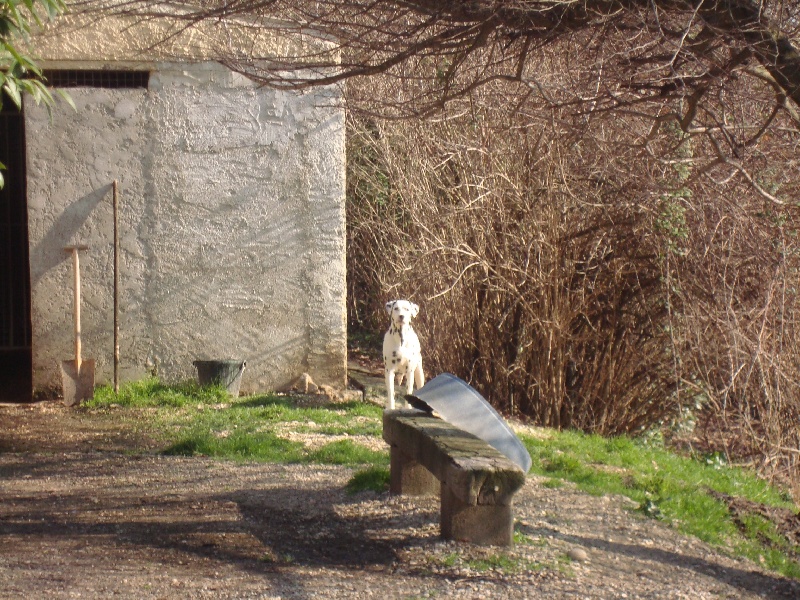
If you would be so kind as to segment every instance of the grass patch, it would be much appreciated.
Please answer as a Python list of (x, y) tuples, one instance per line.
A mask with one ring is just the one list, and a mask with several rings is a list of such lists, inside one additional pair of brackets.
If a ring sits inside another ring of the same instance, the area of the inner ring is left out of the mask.
[(96, 389), (93, 399), (89, 400), (83, 405), (87, 408), (94, 409), (116, 406), (131, 408), (137, 408), (168, 407), (177, 408), (199, 403), (211, 404), (225, 402), (230, 399), (224, 387), (220, 386), (201, 387), (198, 383), (191, 381), (173, 385), (165, 385), (156, 378), (149, 378), (121, 386), (119, 393), (115, 394), (112, 386), (101, 386)]
[(467, 569), (479, 575), (491, 572), (500, 573), (504, 575), (513, 575), (525, 572), (534, 572), (546, 570), (562, 570), (558, 564), (549, 564), (532, 561), (523, 557), (516, 556), (512, 553), (499, 551), (485, 553), (481, 556), (468, 556), (459, 551), (454, 551), (432, 561), (438, 566), (450, 569)]
[(168, 446), (163, 452), (168, 455), (201, 456), (240, 459), (244, 460), (255, 459), (266, 462), (300, 462), (303, 455), (301, 443), (289, 441), (278, 437), (270, 433), (256, 433), (244, 431), (237, 431), (233, 435), (222, 437), (198, 428), (198, 430), (185, 433), (174, 443)]
[(797, 510), (788, 495), (759, 478), (751, 471), (728, 465), (718, 456), (678, 456), (662, 446), (626, 437), (607, 438), (575, 432), (554, 433), (547, 440), (526, 436), (521, 436), (533, 459), (532, 472), (549, 477), (549, 482), (572, 481), (579, 489), (594, 495), (614, 494), (625, 496), (634, 501), (638, 512), (647, 517), (659, 519), (685, 533), (758, 562), (786, 576), (800, 578), (800, 547), (796, 547), (767, 520), (755, 516), (745, 525), (737, 524), (730, 513), (728, 505), (714, 493), (748, 500), (766, 506)]
[(384, 451), (375, 451), (348, 440), (340, 440), (326, 444), (318, 449), (308, 452), (304, 461), (314, 463), (345, 465), (352, 466), (365, 464), (378, 465), (389, 465), (388, 453)]
[(524, 533), (516, 527), (513, 533), (513, 540), (515, 545), (532, 546), (546, 546), (547, 542), (545, 538), (537, 537), (533, 537)]
[(388, 468), (382, 467), (373, 467), (357, 471), (348, 482), (346, 488), (349, 493), (353, 494), (364, 491), (371, 491), (380, 493), (389, 489), (390, 472)]
[[(375, 451), (348, 439), (335, 439), (342, 436), (366, 436), (379, 439), (382, 429), (382, 408), (363, 402), (338, 403), (319, 407), (297, 407), (288, 396), (265, 394), (233, 399), (223, 387), (202, 387), (194, 382), (166, 386), (153, 378), (124, 385), (116, 395), (110, 385), (98, 388), (92, 401), (84, 405), (89, 410), (116, 410), (123, 408), (137, 412), (165, 443), (164, 453), (170, 455), (203, 456), (228, 459), (270, 462), (331, 464), (353, 466), (388, 467), (388, 450)], [(334, 438), (331, 442), (312, 449), (299, 442), (286, 439), (285, 431), (317, 434)]]

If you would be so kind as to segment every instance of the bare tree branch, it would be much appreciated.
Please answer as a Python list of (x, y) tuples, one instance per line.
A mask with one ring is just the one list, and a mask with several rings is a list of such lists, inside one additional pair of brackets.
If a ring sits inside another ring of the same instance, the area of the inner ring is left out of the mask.
[[(536, 51), (566, 36), (585, 36), (587, 52), (605, 51), (606, 64), (613, 62), (630, 69), (627, 80), (631, 89), (662, 89), (701, 86), (715, 76), (713, 68), (726, 50), (732, 57), (746, 47), (795, 104), (800, 104), (800, 54), (791, 36), (796, 32), (781, 30), (780, 26), (797, 22), (798, 14), (773, 0), (541, 0), (323, 0), (311, 3), (300, 0), (237, 0), (202, 2), (178, 0), (170, 6), (139, 0), (87, 0), (73, 5), (78, 10), (104, 9), (144, 16), (175, 15), (175, 6), (189, 23), (241, 19), (331, 39), (342, 53), (276, 56), (270, 65), (257, 65), (241, 56), (225, 56), (223, 60), (263, 82), (282, 87), (303, 87), (340, 82), (351, 78), (390, 72), (399, 65), (414, 64), (424, 58), (442, 62), (428, 74), (447, 82), (440, 91), (439, 103), (474, 88), (476, 80), (488, 80), (467, 58), (489, 47), (494, 72), (508, 79), (526, 83), (532, 76), (528, 67)], [(458, 81), (474, 80), (459, 87)]]

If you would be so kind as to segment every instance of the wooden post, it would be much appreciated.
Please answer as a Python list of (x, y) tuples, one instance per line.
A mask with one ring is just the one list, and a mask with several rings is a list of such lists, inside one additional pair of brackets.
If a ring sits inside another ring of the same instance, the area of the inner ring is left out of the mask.
[(119, 313), (119, 243), (118, 220), (118, 187), (117, 180), (113, 180), (113, 227), (114, 249), (114, 273), (113, 296), (114, 358), (114, 389), (115, 393), (119, 393), (119, 325), (118, 321)]
[(74, 340), (75, 351), (74, 349), (76, 369), (80, 373), (82, 348), (81, 347), (81, 337), (80, 294), (80, 279), (79, 256), (79, 250), (76, 248), (72, 250), (73, 261), (74, 283)]

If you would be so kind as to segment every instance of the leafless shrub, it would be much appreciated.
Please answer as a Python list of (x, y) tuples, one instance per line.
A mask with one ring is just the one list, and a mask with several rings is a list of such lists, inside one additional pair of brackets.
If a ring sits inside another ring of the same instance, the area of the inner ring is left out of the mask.
[(685, 308), (688, 326), (683, 330), (685, 371), (692, 379), (686, 384), (706, 406), (702, 412), (699, 434), (709, 448), (725, 452), (731, 458), (747, 458), (765, 473), (786, 479), (796, 477), (800, 447), (800, 355), (798, 344), (798, 271), (800, 260), (797, 232), (796, 210), (772, 206), (732, 206), (727, 201), (705, 207), (704, 216), (709, 222), (705, 238), (698, 246), (698, 260), (692, 260), (691, 269), (677, 275), (695, 300)]
[[(351, 119), (348, 211), (351, 315), (354, 325), (383, 329), (382, 303), (389, 297), (407, 296), (422, 302), (420, 328), (430, 372), (448, 370), (470, 381), (499, 408), (549, 426), (574, 427), (604, 433), (637, 432), (654, 426), (699, 421), (705, 447), (727, 449), (732, 456), (750, 456), (777, 472), (795, 465), (800, 398), (796, 375), (800, 353), (796, 346), (798, 245), (794, 235), (798, 210), (771, 192), (795, 186), (781, 166), (759, 173), (759, 148), (740, 147), (741, 165), (717, 160), (722, 129), (684, 132), (675, 120), (658, 120), (644, 114), (588, 121), (566, 111), (507, 108), (492, 93), (426, 122)], [(740, 172), (758, 172), (758, 189)]]
[(450, 370), (473, 383), (500, 408), (557, 427), (579, 427), (607, 433), (638, 431), (675, 412), (675, 376), (672, 368), (657, 250), (651, 235), (651, 213), (636, 202), (636, 191), (603, 180), (604, 161), (575, 170), (575, 145), (594, 155), (597, 150), (555, 118), (531, 128), (525, 118), (474, 104), (463, 114), (425, 123), (352, 122), (349, 188), (351, 319), (376, 327), (364, 315), (380, 313), (381, 298), (407, 295), (423, 303), (421, 326), (431, 371)]

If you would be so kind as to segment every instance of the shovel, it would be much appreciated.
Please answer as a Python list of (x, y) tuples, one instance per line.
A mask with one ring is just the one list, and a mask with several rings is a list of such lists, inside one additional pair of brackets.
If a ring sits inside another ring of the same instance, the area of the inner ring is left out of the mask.
[(74, 323), (75, 345), (75, 359), (62, 361), (61, 365), (63, 394), (63, 401), (66, 406), (74, 406), (83, 400), (93, 398), (95, 375), (95, 363), (94, 359), (82, 360), (81, 353), (80, 299), (80, 284), (79, 251), (89, 249), (84, 244), (63, 248), (72, 254), (74, 271)]

